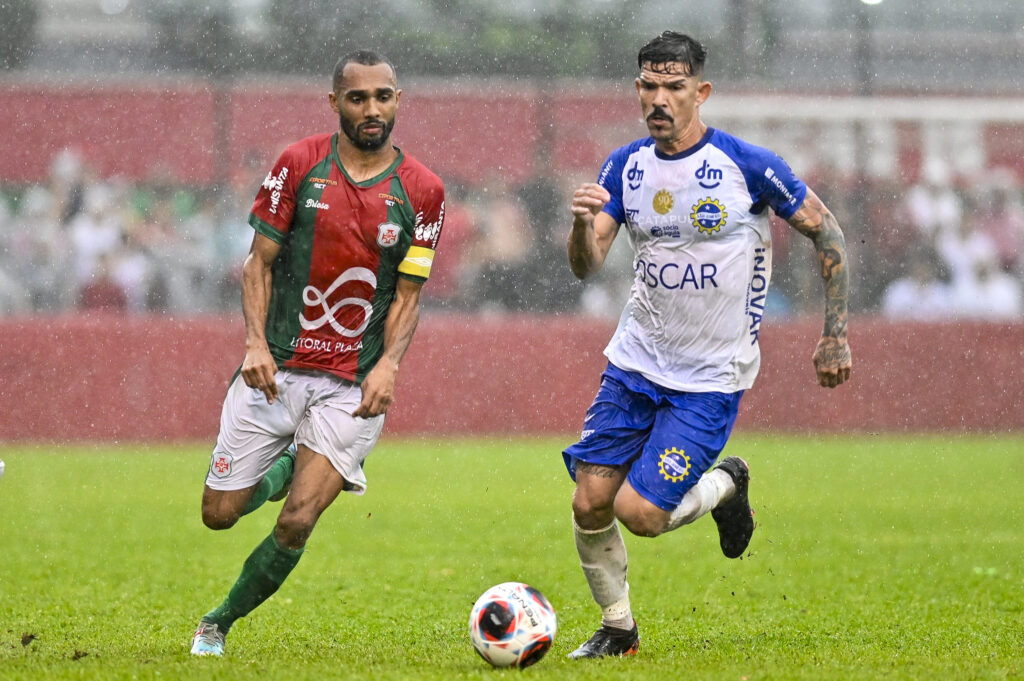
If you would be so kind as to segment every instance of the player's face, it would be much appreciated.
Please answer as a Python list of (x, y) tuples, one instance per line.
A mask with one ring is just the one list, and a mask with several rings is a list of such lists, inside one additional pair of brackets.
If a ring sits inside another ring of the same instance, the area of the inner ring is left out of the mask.
[(386, 63), (370, 66), (350, 62), (344, 68), (340, 91), (329, 93), (329, 100), (333, 110), (339, 114), (340, 128), (349, 141), (357, 148), (364, 151), (375, 151), (383, 147), (388, 140), (395, 123), (395, 117), (401, 93), (397, 88), (393, 70)]
[(698, 109), (710, 94), (711, 84), (690, 74), (685, 66), (676, 61), (662, 64), (645, 63), (635, 83), (641, 104), (644, 117), (651, 135), (660, 146), (671, 147), (684, 143), (688, 146), (697, 141), (694, 137), (703, 133)]

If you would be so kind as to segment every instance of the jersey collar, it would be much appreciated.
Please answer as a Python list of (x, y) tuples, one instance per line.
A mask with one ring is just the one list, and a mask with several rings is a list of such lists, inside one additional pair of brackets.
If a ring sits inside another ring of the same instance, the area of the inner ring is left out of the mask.
[(714, 132), (713, 128), (709, 126), (704, 134), (698, 142), (689, 148), (675, 154), (665, 154), (661, 152), (654, 145), (654, 152), (657, 158), (670, 161), (677, 160), (690, 156), (704, 146), (708, 141)]
[(395, 171), (404, 159), (404, 153), (399, 147), (393, 147), (398, 151), (398, 155), (391, 165), (377, 175), (364, 181), (358, 182), (353, 179), (348, 173), (341, 162), (337, 150), (338, 135), (341, 133), (335, 132), (331, 139), (331, 144), (333, 161), (340, 171), (349, 182), (355, 186), (360, 187), (369, 187), (381, 181), (386, 177)]

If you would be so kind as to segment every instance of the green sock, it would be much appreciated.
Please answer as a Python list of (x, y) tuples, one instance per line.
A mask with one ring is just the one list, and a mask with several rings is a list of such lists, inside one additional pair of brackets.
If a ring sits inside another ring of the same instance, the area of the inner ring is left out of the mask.
[(282, 490), (291, 480), (294, 468), (294, 455), (282, 454), (259, 483), (254, 493), (242, 511), (242, 515), (249, 514), (263, 505), (268, 499)]
[(217, 608), (203, 616), (202, 620), (217, 624), (222, 632), (226, 633), (237, 619), (246, 615), (275, 593), (299, 560), (305, 548), (291, 549), (279, 546), (272, 531), (269, 536), (255, 549), (245, 561), (240, 576), (231, 589), (225, 601)]

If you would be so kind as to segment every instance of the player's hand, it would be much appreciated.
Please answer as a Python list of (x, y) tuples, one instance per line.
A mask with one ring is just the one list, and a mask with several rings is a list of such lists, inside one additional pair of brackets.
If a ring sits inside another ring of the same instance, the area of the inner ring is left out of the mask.
[(583, 183), (574, 193), (571, 205), (571, 211), (574, 216), (574, 220), (578, 222), (590, 223), (597, 214), (599, 214), (611, 197), (608, 191), (600, 185), (595, 183)]
[(832, 337), (821, 337), (812, 358), (817, 374), (819, 384), (824, 387), (834, 388), (850, 379), (852, 363), (852, 354), (845, 338), (839, 339)]
[(257, 389), (263, 392), (269, 404), (273, 404), (279, 393), (275, 378), (277, 367), (268, 347), (264, 344), (247, 349), (241, 370), (242, 378), (248, 387)]
[(361, 384), (362, 394), (362, 401), (352, 415), (359, 418), (371, 418), (385, 413), (394, 400), (395, 383), (398, 367), (388, 359), (382, 357), (377, 364), (367, 375)]

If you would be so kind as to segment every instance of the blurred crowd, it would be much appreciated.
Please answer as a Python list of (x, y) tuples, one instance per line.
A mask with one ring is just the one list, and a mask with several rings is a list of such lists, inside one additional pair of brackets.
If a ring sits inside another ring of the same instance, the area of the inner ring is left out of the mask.
[[(214, 313), (240, 310), (240, 268), (253, 236), (246, 217), (265, 168), (256, 168), (224, 187), (192, 188), (97, 177), (80, 157), (69, 151), (55, 157), (47, 183), (0, 190), (0, 315), (14, 315), (100, 309), (127, 313)], [(855, 313), (876, 313), (902, 320), (1008, 320), (1024, 318), (1024, 189), (1018, 176), (1007, 169), (989, 169), (980, 177), (958, 177), (940, 163), (924, 166), (919, 181), (909, 185), (842, 177), (823, 170), (807, 178), (844, 227), (852, 265), (851, 308)], [(569, 197), (577, 183), (590, 177), (554, 172), (517, 186), (498, 176), (469, 186), (448, 182), (445, 227), (431, 279), (424, 289), (423, 302), (428, 309), (483, 313), (576, 313), (617, 317), (632, 283), (630, 251), (625, 239), (617, 239), (603, 272), (583, 284), (570, 275), (565, 256)], [(823, 304), (813, 247), (781, 221), (773, 218), (775, 262), (770, 312), (776, 316), (819, 314)]]

